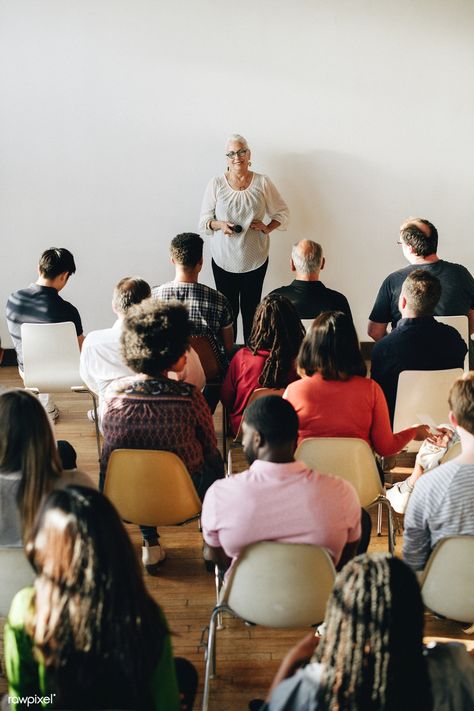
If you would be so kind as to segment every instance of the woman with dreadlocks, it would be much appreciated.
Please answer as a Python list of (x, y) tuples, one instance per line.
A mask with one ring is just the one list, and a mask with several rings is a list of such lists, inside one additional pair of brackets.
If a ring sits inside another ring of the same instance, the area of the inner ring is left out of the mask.
[(118, 514), (109, 500), (97, 491), (83, 487), (74, 486), (52, 492), (42, 505), (25, 551), (36, 573), (34, 587), (21, 590), (13, 600), (4, 633), (5, 656), (11, 702), (15, 711), (25, 708), (24, 697), (42, 697), (33, 708), (72, 709), (133, 709), (143, 711), (178, 711), (192, 708), (198, 677), (190, 662), (173, 659), (168, 626), (161, 610), (146, 590), (135, 552)]
[(418, 583), (414, 573), (399, 559), (383, 554), (358, 556), (348, 563), (337, 576), (335, 585), (327, 606), (324, 635), (320, 638), (311, 634), (287, 654), (275, 678), (266, 703), (263, 707), (252, 701), (252, 707), (268, 711), (401, 711), (468, 711), (474, 708), (474, 662), (463, 644), (453, 643), (423, 647), (423, 627), (424, 611)]
[(283, 296), (273, 294), (263, 299), (256, 310), (250, 335), (248, 345), (237, 352), (231, 362), (221, 389), (221, 401), (230, 412), (230, 420), (234, 436), (237, 432), (249, 397), (256, 388), (284, 388), (298, 377), (295, 368), (295, 360), (305, 332), (298, 315), (292, 303)]

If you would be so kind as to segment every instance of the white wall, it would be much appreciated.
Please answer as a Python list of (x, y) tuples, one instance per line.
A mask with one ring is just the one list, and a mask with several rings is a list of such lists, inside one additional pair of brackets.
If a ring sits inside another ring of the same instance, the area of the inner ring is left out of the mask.
[[(209, 178), (224, 169), (224, 138), (235, 130), (245, 135), (253, 148), (253, 168), (270, 175), (291, 207), (292, 219), (288, 232), (274, 232), (265, 292), (290, 280), (287, 261), (291, 243), (304, 236), (322, 242), (327, 258), (324, 282), (344, 292), (351, 302), (361, 338), (365, 337), (366, 319), (382, 277), (404, 264), (396, 243), (400, 221), (411, 214), (429, 218), (440, 230), (441, 256), (474, 268), (471, 212), (474, 180), (473, 129), (474, 4), (469, 0), (294, 0), (186, 1), (112, 0), (2, 0), (0, 10), (0, 301), (35, 278), (35, 265), (43, 248), (66, 245), (75, 254), (78, 270), (62, 295), (79, 307), (86, 330), (108, 326), (112, 319), (109, 304), (113, 286), (123, 275), (140, 274), (154, 285), (173, 276), (168, 259), (168, 240), (178, 232), (196, 229), (203, 190)], [(3, 315), (0, 330), (4, 345), (9, 343)], [(205, 265), (203, 280), (213, 284), (209, 264)]]

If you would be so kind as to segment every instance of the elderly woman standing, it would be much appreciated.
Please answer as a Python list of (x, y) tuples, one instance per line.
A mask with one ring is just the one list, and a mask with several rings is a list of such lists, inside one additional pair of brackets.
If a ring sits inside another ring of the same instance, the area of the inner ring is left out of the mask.
[(242, 316), (245, 342), (249, 337), (256, 308), (260, 301), (263, 283), (268, 264), (269, 234), (277, 228), (285, 229), (288, 222), (288, 208), (275, 186), (267, 176), (250, 171), (251, 153), (246, 138), (234, 133), (227, 141), (227, 170), (225, 174), (212, 179), (207, 186), (202, 205), (200, 220), (200, 233), (212, 236), (210, 240), (213, 272), (217, 289), (229, 299), (234, 313), (234, 337), (237, 332), (237, 319), (240, 308)]

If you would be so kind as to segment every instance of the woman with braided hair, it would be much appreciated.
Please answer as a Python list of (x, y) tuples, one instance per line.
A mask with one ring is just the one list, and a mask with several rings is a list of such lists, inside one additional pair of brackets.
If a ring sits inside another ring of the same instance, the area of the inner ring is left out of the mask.
[(311, 633), (287, 654), (275, 678), (266, 703), (262, 707), (252, 701), (252, 707), (267, 711), (422, 711), (468, 711), (474, 707), (474, 662), (463, 644), (453, 643), (423, 647), (423, 605), (417, 580), (413, 572), (399, 559), (383, 554), (360, 555), (348, 563), (338, 575), (327, 606), (324, 635), (320, 638)]
[(298, 377), (295, 368), (295, 360), (305, 332), (295, 308), (289, 300), (279, 294), (273, 294), (264, 298), (256, 310), (247, 347), (240, 349), (232, 359), (221, 389), (221, 401), (230, 412), (230, 420), (234, 436), (237, 432), (249, 397), (256, 388), (284, 388)]

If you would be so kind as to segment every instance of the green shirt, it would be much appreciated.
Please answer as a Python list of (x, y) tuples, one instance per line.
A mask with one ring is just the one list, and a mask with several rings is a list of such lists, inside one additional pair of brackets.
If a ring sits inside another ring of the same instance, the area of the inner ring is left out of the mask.
[[(13, 711), (20, 711), (28, 707), (25, 697), (37, 696), (36, 704), (31, 703), (29, 707), (54, 708), (54, 694), (49, 686), (45, 666), (33, 656), (33, 639), (25, 631), (25, 621), (31, 606), (34, 593), (34, 588), (24, 588), (14, 596), (4, 631), (4, 645), (5, 661), (9, 685), (9, 696), (18, 699), (10, 704)], [(180, 711), (180, 702), (170, 637), (168, 633), (163, 640), (163, 650), (150, 681), (155, 711)], [(166, 627), (165, 616), (161, 613), (163, 621)], [(94, 708), (94, 703), (91, 699), (91, 708)]]

